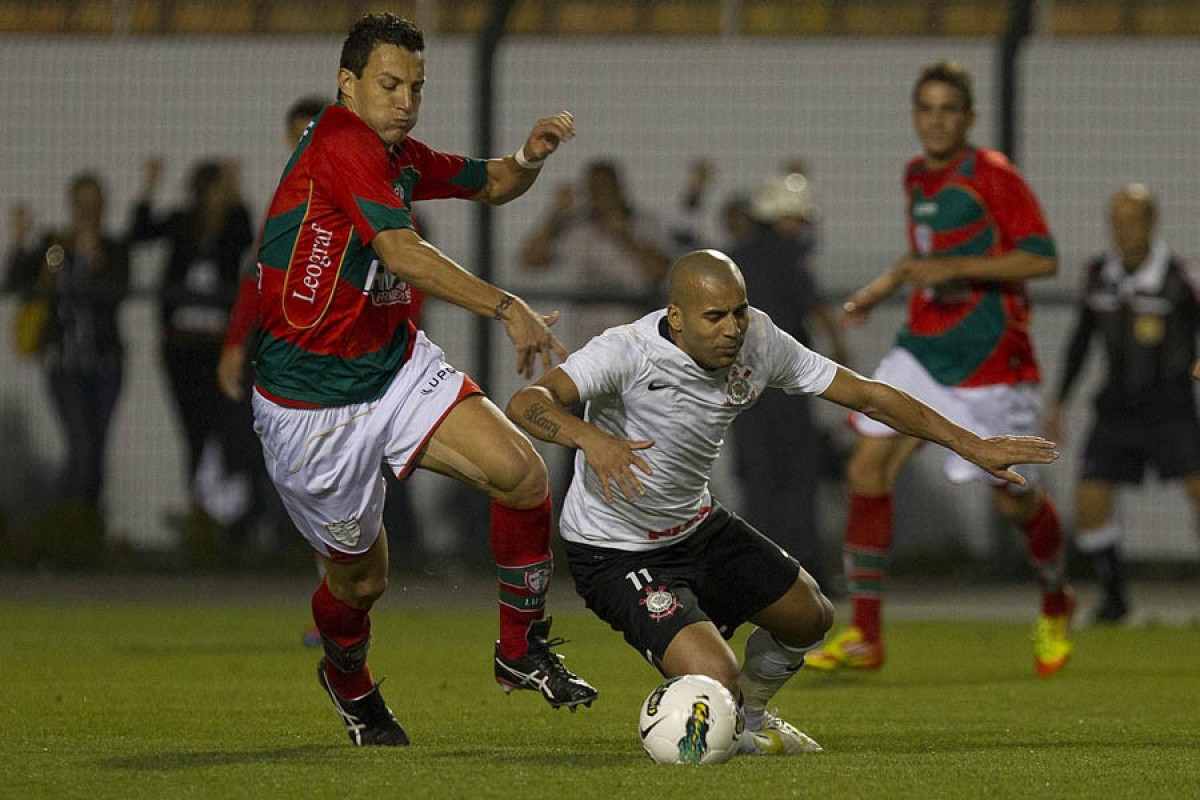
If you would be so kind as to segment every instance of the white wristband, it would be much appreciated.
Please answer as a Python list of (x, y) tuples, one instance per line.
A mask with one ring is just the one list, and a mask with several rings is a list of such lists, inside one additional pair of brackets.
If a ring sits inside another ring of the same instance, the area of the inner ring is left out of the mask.
[(518, 165), (523, 169), (536, 170), (541, 168), (545, 162), (545, 158), (534, 161), (527, 159), (524, 153), (524, 145), (515, 152), (513, 157)]

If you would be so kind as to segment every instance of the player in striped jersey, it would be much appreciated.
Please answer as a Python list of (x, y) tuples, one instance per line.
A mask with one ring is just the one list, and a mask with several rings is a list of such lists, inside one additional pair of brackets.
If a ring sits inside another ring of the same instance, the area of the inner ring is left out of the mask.
[(409, 136), (418, 119), (425, 79), (424, 40), (419, 27), (388, 12), (365, 15), (352, 26), (343, 45), (337, 78), (338, 102), (325, 108), (302, 137), (285, 169), (263, 225), (258, 260), (260, 326), (253, 406), (269, 472), (295, 525), (325, 562), (326, 574), (312, 597), (313, 616), (325, 646), (317, 674), (355, 745), (405, 745), (410, 741), (383, 700), (367, 665), (371, 607), (386, 589), (389, 559), (382, 521), (384, 486), (380, 465), (404, 479), (417, 467), (435, 471), (477, 487), (492, 497), (491, 543), (499, 574), (500, 634), (494, 653), (495, 678), (504, 687), (536, 690), (554, 707), (591, 704), (597, 692), (568, 671), (553, 652), (543, 605), (552, 569), (549, 541), (551, 512), (545, 466), (530, 443), (411, 321), (412, 288), (501, 322), (517, 351), (519, 372), (526, 375), (566, 354), (549, 330), (557, 315), (543, 317), (518, 298), (475, 277), (421, 238), (412, 227), (412, 202), (447, 197), (498, 205), (519, 197), (533, 185), (545, 160), (575, 132), (568, 111), (540, 119), (515, 156), (482, 160), (440, 152)]
[[(851, 324), (864, 321), (874, 307), (900, 286), (911, 283), (908, 320), (874, 376), (902, 388), (975, 433), (1035, 433), (1039, 427), (1038, 367), (1028, 334), (1029, 307), (1024, 280), (1053, 274), (1058, 267), (1054, 244), (1036, 198), (1014, 166), (1000, 152), (972, 146), (967, 137), (975, 118), (970, 74), (960, 65), (943, 61), (924, 67), (913, 88), (913, 123), (924, 152), (908, 164), (905, 178), (909, 248), (893, 267), (845, 301), (844, 316)], [(881, 620), (882, 584), (892, 537), (892, 493), (897, 476), (921, 443), (858, 413), (850, 418), (859, 436), (847, 469), (851, 492), (843, 552), (854, 615), (851, 626), (809, 657), (811, 667), (827, 671), (845, 667), (879, 669), (884, 656)], [(1063, 538), (1056, 507), (1032, 474), (1029, 486), (1019, 488), (993, 480), (995, 506), (1022, 531), (1042, 590), (1041, 611), (1035, 631), (1034, 663), (1038, 675), (1050, 675), (1061, 669), (1070, 654), (1069, 625), (1075, 602), (1062, 565)], [(949, 453), (945, 471), (953, 483), (988, 477)]]

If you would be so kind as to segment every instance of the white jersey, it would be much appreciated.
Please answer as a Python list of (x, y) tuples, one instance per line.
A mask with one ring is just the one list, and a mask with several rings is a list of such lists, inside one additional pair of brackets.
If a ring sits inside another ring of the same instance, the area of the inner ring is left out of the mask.
[[(606, 502), (599, 481), (587, 464), (583, 451), (576, 452), (574, 476), (561, 513), (560, 532), (566, 541), (625, 550), (648, 550), (673, 544), (691, 533), (712, 507), (708, 480), (729, 426), (737, 415), (751, 407), (767, 387), (779, 387), (791, 394), (824, 392), (835, 376), (837, 364), (809, 349), (775, 325), (764, 312), (749, 308), (749, 325), (741, 352), (731, 367), (706, 371), (664, 335), (666, 311), (660, 309), (633, 323), (608, 329), (572, 355), (560, 366), (575, 384), (586, 406), (585, 419), (610, 435), (627, 440), (654, 440), (654, 446), (637, 452), (652, 468), (651, 476), (636, 472), (647, 493), (631, 504), (616, 489), (613, 503)], [(795, 458), (812, 458), (812, 453), (796, 453)]]

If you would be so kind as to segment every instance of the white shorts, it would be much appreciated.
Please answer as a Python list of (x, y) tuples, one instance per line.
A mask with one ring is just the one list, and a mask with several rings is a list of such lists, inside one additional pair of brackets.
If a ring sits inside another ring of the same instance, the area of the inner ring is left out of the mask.
[[(973, 387), (950, 387), (938, 383), (908, 350), (893, 348), (884, 356), (874, 374), (874, 379), (887, 383), (919, 399), (955, 423), (983, 437), (1006, 435), (1038, 435), (1041, 415), (1041, 404), (1038, 385), (1033, 383), (1007, 384)], [(952, 483), (964, 483), (981, 478), (998, 485), (1006, 484), (948, 450), (943, 470)], [(859, 412), (852, 412), (849, 417), (851, 426), (862, 436), (879, 438), (899, 435), (892, 428)], [(1031, 484), (1035, 482), (1039, 468), (1035, 465), (1019, 465), (1016, 470)]]
[(416, 456), (452, 408), (464, 397), (481, 392), (475, 382), (444, 361), (444, 352), (418, 331), (409, 360), (402, 367), (379, 399), (367, 403), (312, 409), (280, 406), (255, 391), (252, 400), (256, 431), (262, 442), (267, 470), (294, 524), (317, 552), (335, 561), (354, 561), (373, 546), (381, 529), (385, 490), (381, 468), (385, 463), (400, 479), (408, 476)]

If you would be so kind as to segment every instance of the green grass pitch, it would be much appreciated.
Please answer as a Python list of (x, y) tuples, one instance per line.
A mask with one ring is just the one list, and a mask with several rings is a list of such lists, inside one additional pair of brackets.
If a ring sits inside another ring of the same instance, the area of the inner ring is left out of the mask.
[(990, 622), (896, 622), (889, 625), (888, 665), (878, 674), (799, 674), (777, 698), (778, 711), (826, 746), (826, 753), (779, 759), (739, 759), (714, 767), (659, 766), (642, 756), (636, 733), (638, 706), (659, 677), (604, 625), (576, 610), (557, 615), (554, 632), (572, 640), (560, 652), (602, 692), (592, 709), (554, 712), (530, 692), (503, 695), (489, 674), (494, 624), (492, 610), (407, 612), (384, 605), (373, 614), (375, 636), (370, 662), (388, 700), (414, 741), (409, 749), (353, 749), (315, 679), (316, 652), (299, 647), (305, 609), (302, 599), (294, 608), (141, 604), (0, 604), (0, 797), (405, 798), (830, 798), (1173, 798), (1200, 797), (1200, 631), (1179, 628), (1085, 629), (1078, 634), (1076, 656), (1063, 674), (1047, 680), (1033, 677), (1028, 626)]

